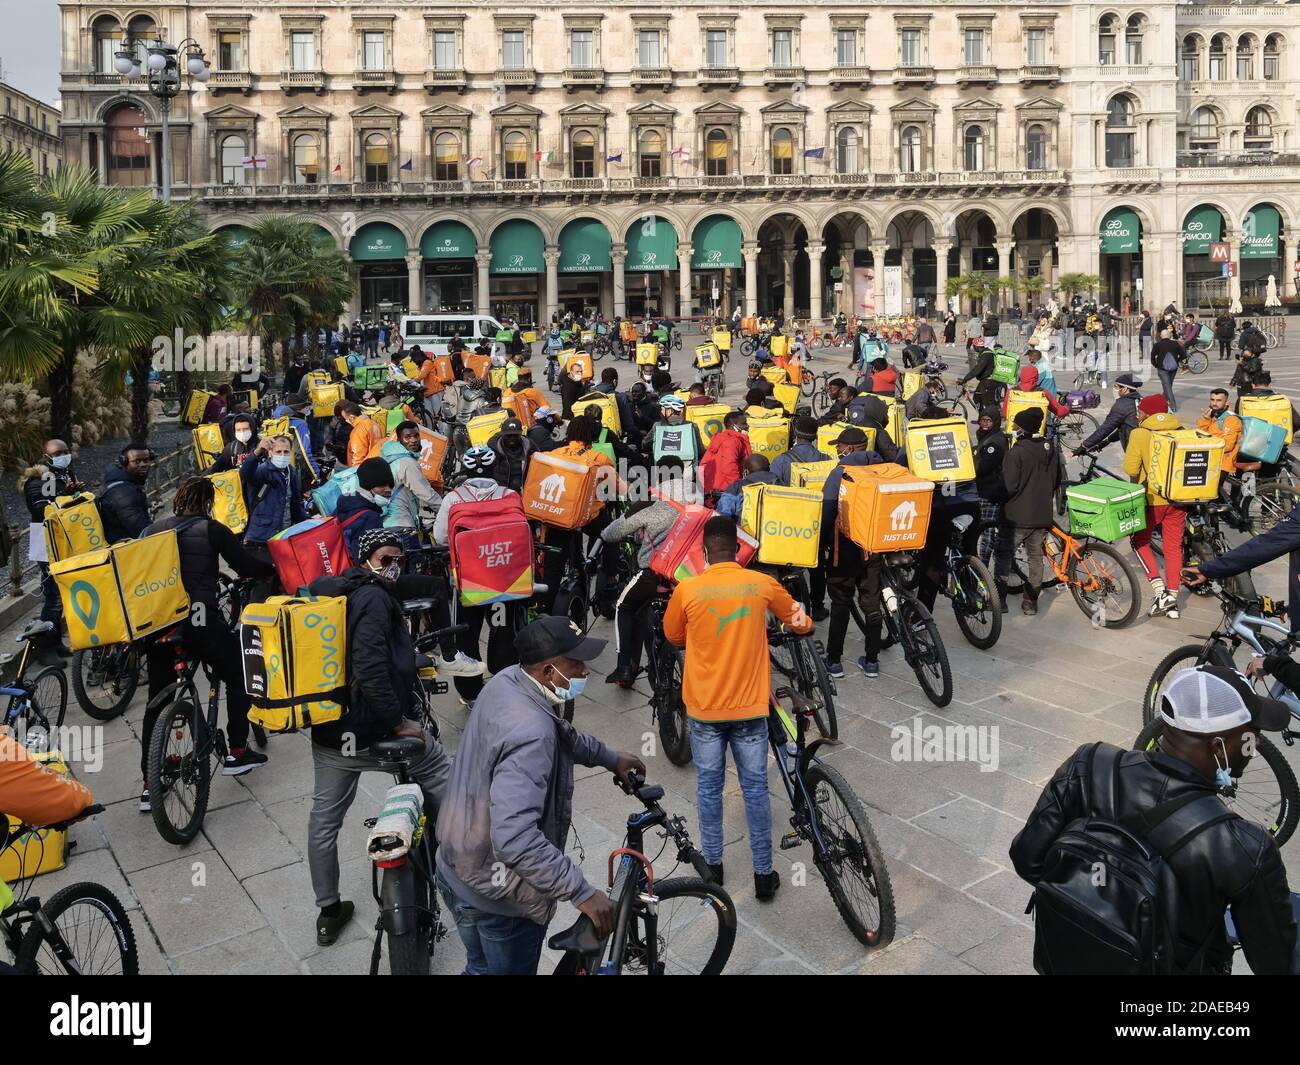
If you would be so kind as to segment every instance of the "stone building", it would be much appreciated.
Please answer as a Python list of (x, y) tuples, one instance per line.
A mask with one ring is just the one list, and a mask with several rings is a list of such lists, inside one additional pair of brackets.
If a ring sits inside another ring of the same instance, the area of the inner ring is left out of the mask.
[(24, 153), (31, 159), (38, 175), (55, 173), (62, 164), (63, 148), (60, 128), (61, 114), (58, 109), (0, 80), (0, 152), (10, 151)]

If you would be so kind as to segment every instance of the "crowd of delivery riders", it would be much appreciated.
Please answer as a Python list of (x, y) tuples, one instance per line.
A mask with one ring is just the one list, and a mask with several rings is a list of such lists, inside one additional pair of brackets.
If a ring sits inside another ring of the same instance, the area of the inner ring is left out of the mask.
[[(1201, 476), (1214, 482), (1277, 465), (1276, 427), (1288, 442), (1296, 414), (1271, 388), (1259, 331), (1242, 327), (1233, 398), (1214, 388), (1191, 417), (1178, 418), (1171, 389), (1181, 342), (1168, 313), (1149, 356), (1160, 392), (1129, 372), (1113, 378), (1113, 404), (1097, 431), (1072, 450), (1058, 443), (1054, 423), (1069, 410), (1040, 351), (1013, 356), (985, 343), (967, 344), (978, 419), (971, 425), (942, 403), (937, 351), (957, 340), (956, 321), (834, 322), (819, 336), (736, 313), (712, 322), (672, 367), (679, 331), (670, 320), (620, 321), (567, 313), (536, 333), (513, 327), (507, 339), (453, 337), (444, 356), (404, 343), (392, 326), (295, 339), (275, 403), (266, 403), (267, 379), (244, 377), (186, 399), (199, 470), (158, 514), (145, 493), (154, 457), (146, 446), (128, 445), (92, 494), (67, 442), (52, 439), (22, 478), (43, 594), (37, 652), (52, 663), (97, 641), (75, 609), (66, 575), (91, 556), (64, 515), (93, 511), (104, 556), (146, 537), (177, 567), (190, 610), (168, 630), (224, 684), (227, 776), (263, 769), (269, 757), (249, 742), (250, 729), (309, 728), (316, 776), (308, 844), (318, 943), (332, 945), (355, 912), (339, 891), (338, 837), (361, 773), (382, 768), (366, 749), (384, 736), (420, 737), (425, 751), (410, 769), (438, 838), (438, 882), (474, 972), (534, 972), (555, 904), (569, 900), (607, 935), (613, 918), (609, 900), (566, 853), (575, 764), (605, 767), (625, 785), (645, 764), (562, 722), (562, 708), (580, 698), (606, 642), (551, 610), (574, 567), (593, 567), (592, 613), (613, 621), (614, 657), (602, 682), (630, 690), (642, 673), (653, 599), (668, 593), (661, 635), (686, 650), (683, 683), (705, 860), (722, 884), (722, 788), (729, 749), (745, 799), (756, 900), (769, 902), (782, 886), (772, 858), (767, 757), (769, 615), (800, 634), (825, 621), (825, 671), (876, 678), (893, 639), (884, 619), (882, 569), (901, 545), (920, 554), (913, 578), (934, 600), (936, 553), (955, 517), (972, 516), (964, 540), (993, 561), (993, 608), (1007, 614), (1013, 564), (1027, 558), (1018, 609), (1031, 617), (1041, 608), (1043, 541), (1056, 522), (1069, 458), (1106, 451), (1146, 496), (1130, 544), (1151, 587), (1149, 616), (1177, 620), (1182, 589), (1292, 553), (1291, 590), (1297, 593), (1300, 516), (1192, 572), (1182, 569), (1186, 453), (1210, 452)], [(244, 578), (248, 601), (289, 616), (302, 601), (346, 601), (346, 686), (336, 716), (305, 721), (302, 706), (261, 706), (246, 684), (243, 625), (219, 609), (219, 573)], [(1267, 837), (1236, 827), (1238, 850), (1208, 831), (1201, 846), (1234, 870), (1196, 883), (1197, 898), (1241, 905), (1243, 939), (1257, 972), (1289, 964), (1296, 928), (1278, 913), (1286, 877)], [(1251, 702), (1219, 732), (1196, 725), (1196, 706), (1168, 707), (1165, 753), (1124, 756), (1118, 773), (1144, 782), (1126, 801), (1138, 808), (1170, 778), (1206, 790), (1226, 760), (1241, 771), (1240, 730), (1271, 718)], [(22, 759), (0, 763), (0, 807), (32, 824), (62, 819), (91, 800), (85, 787)], [(1082, 814), (1089, 800), (1077, 757), (1061, 767), (1011, 852), (1021, 874), (1035, 883), (1066, 811)], [(453, 760), (411, 700), (416, 673), (430, 666), (454, 682), (469, 721)], [(428, 629), (441, 634), (430, 658), (416, 651), (402, 603), (430, 599)], [(169, 683), (173, 651), (145, 636), (150, 697)], [(579, 338), (595, 330), (614, 341), (612, 363), (599, 367)], [(748, 360), (740, 395), (722, 399), (722, 370), (738, 357)], [(803, 386), (814, 362), (835, 363), (816, 383), (826, 396), (815, 417)], [(802, 516), (803, 529), (761, 519), (765, 500)], [(803, 570), (801, 602), (781, 574)], [(862, 632), (861, 654), (848, 651), (854, 615)], [(501, 861), (518, 874), (503, 881), (491, 871)], [(501, 624), (528, 603), (527, 621)], [(1164, 570), (1151, 542), (1161, 532)]]

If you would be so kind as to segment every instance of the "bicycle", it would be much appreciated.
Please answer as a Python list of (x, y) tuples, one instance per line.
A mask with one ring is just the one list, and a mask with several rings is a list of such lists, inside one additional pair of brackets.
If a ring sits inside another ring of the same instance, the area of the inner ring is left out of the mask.
[[(598, 937), (591, 919), (582, 913), (573, 925), (548, 939), (548, 947), (564, 953), (554, 971), (556, 975), (662, 975), (683, 974), (718, 975), (723, 971), (733, 948), (737, 926), (735, 905), (725, 890), (714, 883), (702, 854), (694, 847), (682, 816), (669, 816), (659, 804), (665, 793), (661, 786), (648, 786), (638, 774), (629, 774), (630, 791), (646, 809), (627, 818), (625, 844), (612, 852), (608, 863), (609, 895), (616, 914), (614, 931), (605, 938)], [(645, 855), (644, 834), (657, 827), (661, 836), (677, 845), (677, 861), (692, 866), (699, 876), (656, 880), (652, 860)]]
[(968, 513), (953, 518), (950, 524), (949, 541), (945, 549), (945, 564), (946, 578), (939, 586), (940, 591), (950, 600), (958, 627), (967, 641), (978, 649), (987, 650), (998, 643), (1002, 627), (1001, 603), (992, 574), (978, 556), (964, 553), (963, 536), (975, 519)]
[(689, 728), (682, 691), (684, 680), (684, 650), (671, 643), (663, 634), (662, 623), (672, 591), (671, 583), (662, 579), (654, 597), (648, 605), (648, 623), (646, 641), (647, 672), (652, 688), (651, 700), (652, 720), (657, 728), (664, 751), (670, 762), (678, 766), (688, 765), (692, 759)]
[(952, 416), (959, 417), (968, 424), (972, 424), (977, 421), (978, 405), (974, 392), (966, 385), (962, 385), (956, 397), (948, 397), (945, 390), (945, 398), (935, 404), (945, 409)]
[[(139, 975), (137, 946), (129, 917), (117, 897), (103, 885), (82, 881), (60, 889), (46, 902), (36, 895), (17, 899), (9, 886), (0, 879), (0, 939), (13, 958), (17, 975)], [(5, 839), (7, 819), (0, 815), (0, 852), (37, 829), (24, 825)], [(39, 828), (64, 832), (75, 822), (103, 812), (103, 805), (92, 804), (70, 820)]]
[[(815, 713), (813, 706), (798, 693), (783, 687), (769, 694), (769, 741), (781, 780), (790, 802), (792, 831), (781, 838), (779, 848), (786, 851), (806, 842), (812, 844), (814, 861), (846, 926), (859, 942), (872, 949), (887, 946), (894, 937), (896, 925), (895, 905), (887, 866), (864, 806), (840, 772), (820, 760), (817, 751), (826, 740), (820, 739), (806, 745), (808, 721)], [(792, 713), (781, 704), (782, 699), (790, 700)]]
[(137, 644), (126, 643), (88, 648), (74, 652), (71, 667), (72, 686), (78, 704), (87, 715), (98, 721), (108, 721), (118, 716), (127, 708), (138, 687), (143, 659)]
[[(909, 588), (914, 583), (910, 569), (912, 558), (911, 554), (883, 555), (880, 596), (883, 618), (887, 631), (879, 646), (882, 651), (896, 645), (902, 646), (906, 663), (912, 669), (928, 699), (939, 707), (948, 705), (953, 695), (951, 671), (944, 643), (931, 614)], [(850, 604), (850, 614), (860, 631), (865, 635), (869, 626), (855, 599)]]
[(40, 670), (30, 682), (26, 678), (26, 670), (31, 657), (31, 639), (55, 631), (54, 622), (36, 620), (28, 624), (14, 639), (23, 645), (18, 655), (0, 664), (0, 696), (8, 696), (9, 700), (0, 724), (11, 728), (20, 742), (34, 752), (48, 752), (54, 745), (54, 732), (62, 726), (67, 709), (67, 677), (62, 665), (52, 665)]
[[(769, 616), (767, 630), (770, 664), (773, 671), (802, 695), (813, 709), (815, 722), (822, 737), (833, 742), (839, 738), (835, 703), (837, 688), (826, 667), (824, 647), (812, 632), (801, 634), (788, 629)], [(802, 572), (783, 571), (774, 575), (798, 604), (809, 600)]]

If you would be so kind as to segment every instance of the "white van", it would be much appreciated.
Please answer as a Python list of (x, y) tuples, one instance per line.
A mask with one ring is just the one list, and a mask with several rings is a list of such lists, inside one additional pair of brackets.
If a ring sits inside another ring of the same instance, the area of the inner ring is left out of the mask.
[(404, 339), (406, 349), (417, 346), (430, 355), (448, 355), (448, 345), (454, 333), (458, 333), (467, 350), (472, 350), (481, 338), (492, 340), (503, 327), (498, 320), (490, 316), (470, 314), (423, 314), (419, 315), (403, 315), (400, 321), (400, 332)]

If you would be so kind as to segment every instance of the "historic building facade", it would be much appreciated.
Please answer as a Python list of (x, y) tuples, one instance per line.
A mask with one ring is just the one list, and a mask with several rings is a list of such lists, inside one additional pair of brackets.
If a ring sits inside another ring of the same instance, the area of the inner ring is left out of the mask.
[(30, 158), (38, 175), (54, 173), (62, 165), (63, 147), (60, 128), (61, 114), (58, 109), (0, 80), (0, 150), (24, 153)]
[[(933, 308), (948, 278), (978, 268), (1008, 279), (1019, 299), (1069, 273), (1099, 274), (1103, 299), (1155, 308), (1214, 295), (1261, 292), (1271, 274), (1281, 294), (1294, 295), (1295, 233), (1300, 232), (1295, 115), (1300, 93), (1300, 7), (1238, 6), (1129, 2), (729, 3), (430, 3), (419, 0), (124, 3), (61, 0), (66, 157), (122, 185), (158, 182), (161, 116), (152, 96), (112, 71), (123, 37), (198, 41), (214, 65), (209, 82), (185, 87), (171, 113), (173, 192), (200, 202), (215, 228), (244, 227), (270, 212), (312, 218), (357, 264), (357, 310), (493, 311), (534, 320), (562, 306), (596, 306), (610, 313), (708, 314), (716, 307), (812, 315)], [(1223, 276), (1222, 243), (1238, 276)]]

